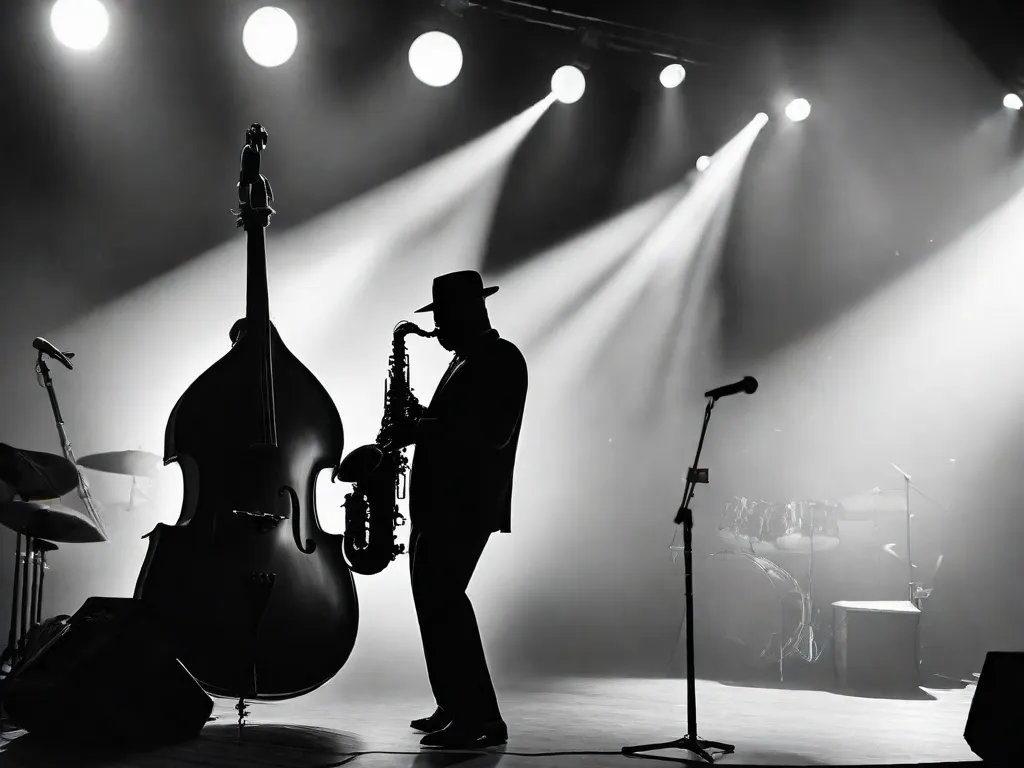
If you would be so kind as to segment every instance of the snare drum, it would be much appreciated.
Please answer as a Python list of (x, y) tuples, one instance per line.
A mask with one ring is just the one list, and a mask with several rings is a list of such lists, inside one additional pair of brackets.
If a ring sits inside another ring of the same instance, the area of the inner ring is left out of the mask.
[(701, 630), (727, 648), (728, 665), (736, 668), (780, 663), (799, 639), (800, 624), (807, 621), (805, 595), (796, 579), (775, 563), (763, 557), (741, 552), (718, 552), (707, 557), (701, 565), (700, 588), (706, 596), (700, 612)]
[(773, 502), (748, 499), (744, 497), (735, 497), (726, 504), (721, 516), (718, 529), (719, 535), (730, 547), (757, 555), (770, 555), (779, 552), (775, 540), (786, 531), (785, 522), (785, 511)]
[(787, 503), (784, 508), (783, 523), (784, 531), (774, 541), (779, 551), (799, 553), (822, 552), (837, 548), (840, 544), (839, 531), (840, 505), (832, 501), (802, 501)]

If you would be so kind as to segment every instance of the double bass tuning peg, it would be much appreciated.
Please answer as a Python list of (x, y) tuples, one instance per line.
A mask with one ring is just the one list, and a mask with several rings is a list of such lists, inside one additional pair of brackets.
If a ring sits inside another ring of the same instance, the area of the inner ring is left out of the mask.
[(253, 123), (246, 132), (246, 144), (256, 152), (261, 152), (267, 147), (269, 135), (266, 129), (261, 124)]

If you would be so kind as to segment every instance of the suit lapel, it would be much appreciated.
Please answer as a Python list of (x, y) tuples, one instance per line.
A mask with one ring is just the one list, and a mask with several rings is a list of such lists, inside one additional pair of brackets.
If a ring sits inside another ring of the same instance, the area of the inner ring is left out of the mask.
[(449, 382), (454, 374), (466, 361), (457, 357), (453, 357), (453, 359), (438, 385), (433, 396), (432, 401), (437, 399)]
[(464, 357), (455, 356), (449, 366), (439, 383), (431, 400), (432, 405), (437, 400), (456, 372), (462, 368), (474, 352), (481, 344), (498, 337), (497, 330), (491, 329), (481, 335), (478, 341), (473, 345), (471, 349), (467, 350)]

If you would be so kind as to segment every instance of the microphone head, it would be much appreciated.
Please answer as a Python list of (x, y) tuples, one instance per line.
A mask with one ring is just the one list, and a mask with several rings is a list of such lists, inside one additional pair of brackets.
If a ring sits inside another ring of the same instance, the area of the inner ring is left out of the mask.
[(753, 394), (758, 388), (758, 382), (753, 376), (745, 376), (742, 381), (743, 387), (743, 391), (747, 394)]

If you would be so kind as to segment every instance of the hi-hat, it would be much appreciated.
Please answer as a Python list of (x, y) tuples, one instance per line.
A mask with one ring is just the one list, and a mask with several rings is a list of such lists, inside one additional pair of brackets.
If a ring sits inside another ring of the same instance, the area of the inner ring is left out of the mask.
[(30, 537), (44, 539), (52, 542), (75, 543), (92, 543), (106, 541), (104, 534), (96, 528), (94, 524), (78, 511), (62, 505), (57, 500), (42, 502), (12, 501), (0, 504), (0, 524), (14, 531)]
[(79, 486), (79, 473), (74, 464), (62, 456), (48, 453), (18, 449), (0, 442), (0, 479), (20, 497), (27, 500), (54, 499), (70, 492)]
[(79, 466), (99, 471), (136, 477), (153, 477), (157, 474), (157, 470), (162, 463), (160, 457), (148, 452), (132, 450), (92, 454), (78, 459)]

